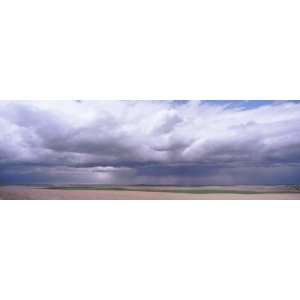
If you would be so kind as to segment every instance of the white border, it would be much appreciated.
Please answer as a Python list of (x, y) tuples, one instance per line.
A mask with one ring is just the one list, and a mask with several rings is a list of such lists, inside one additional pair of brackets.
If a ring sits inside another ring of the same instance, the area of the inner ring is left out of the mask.
[(300, 99), (299, 76), (300, 62), (299, 17), (299, 3), (293, 0), (281, 1), (262, 0), (244, 1), (231, 0), (193, 1), (154, 0), (150, 2), (138, 0), (87, 1), (55, 0), (50, 2), (31, 0), (25, 1), (14, 0), (1, 2), (0, 13), (1, 43), (0, 52), (0, 99), (9, 100), (89, 100), (93, 99), (98, 100), (148, 100), (241, 99), (287, 99), (291, 100)]
[(39, 201), (1, 201), (0, 206), (0, 265), (1, 299), (28, 299), (32, 300), (47, 299), (63, 300), (68, 299), (161, 299), (259, 299), (299, 299), (299, 272), (300, 264), (299, 253), (300, 201), (294, 201)]

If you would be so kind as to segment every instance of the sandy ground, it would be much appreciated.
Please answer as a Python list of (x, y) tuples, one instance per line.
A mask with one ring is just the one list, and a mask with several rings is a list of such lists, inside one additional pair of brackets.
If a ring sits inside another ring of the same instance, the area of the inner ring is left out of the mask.
[(79, 200), (83, 199), (96, 200), (153, 200), (224, 200), (261, 200), (259, 199), (274, 200), (283, 199), (300, 200), (300, 193), (279, 193), (257, 194), (230, 194), (226, 193), (222, 194), (221, 193), (217, 194), (200, 194), (161, 192), (130, 191), (110, 190), (55, 190), (30, 187), (10, 186), (8, 187), (0, 187), (0, 199), (5, 199), (9, 200), (14, 199), (53, 200)]

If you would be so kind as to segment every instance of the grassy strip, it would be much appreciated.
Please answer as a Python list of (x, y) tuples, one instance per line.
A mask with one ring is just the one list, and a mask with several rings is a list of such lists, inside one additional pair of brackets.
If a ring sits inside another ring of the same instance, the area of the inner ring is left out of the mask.
[(232, 190), (209, 190), (189, 189), (185, 190), (171, 189), (134, 189), (118, 187), (113, 188), (107, 187), (49, 187), (45, 189), (64, 190), (72, 190), (89, 191), (97, 190), (102, 191), (100, 190), (109, 191), (125, 191), (148, 192), (158, 192), (169, 193), (192, 194), (262, 194), (283, 193), (281, 194), (288, 193), (300, 193), (297, 191), (267, 191), (269, 192), (250, 191), (240, 190), (242, 191)]

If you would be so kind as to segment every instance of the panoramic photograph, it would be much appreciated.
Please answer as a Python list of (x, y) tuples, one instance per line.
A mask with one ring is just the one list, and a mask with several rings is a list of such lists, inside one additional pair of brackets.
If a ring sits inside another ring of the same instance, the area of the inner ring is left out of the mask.
[(226, 100), (214, 101), (184, 101), (180, 100), (144, 101), (0, 101), (0, 199), (5, 200), (15, 199), (66, 200), (70, 199), (117, 200), (164, 200), (273, 199), (300, 199), (300, 101), (230, 101)]

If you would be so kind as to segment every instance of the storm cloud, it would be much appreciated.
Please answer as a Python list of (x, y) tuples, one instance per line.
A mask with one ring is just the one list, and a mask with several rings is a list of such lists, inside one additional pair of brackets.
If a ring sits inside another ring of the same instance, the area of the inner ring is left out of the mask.
[(300, 101), (102, 101), (28, 101), (0, 101), (0, 183), (5, 184), (67, 183), (134, 184), (300, 184), (300, 137)]

